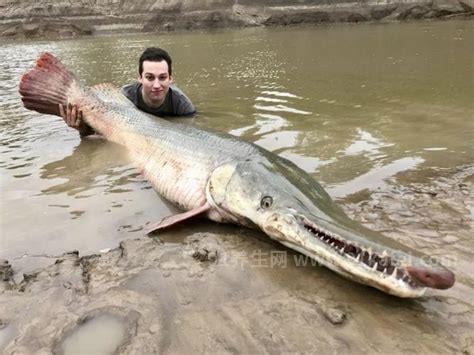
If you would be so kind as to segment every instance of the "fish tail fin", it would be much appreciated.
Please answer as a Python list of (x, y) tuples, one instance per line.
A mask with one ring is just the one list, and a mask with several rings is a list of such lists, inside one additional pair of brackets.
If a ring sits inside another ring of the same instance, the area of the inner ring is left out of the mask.
[(55, 56), (47, 52), (43, 52), (38, 58), (34, 67), (22, 76), (19, 87), (19, 92), (24, 105), (27, 109), (34, 110), (41, 113), (56, 115), (60, 116), (59, 104), (66, 105), (68, 101), (68, 90), (76, 81), (74, 76)]

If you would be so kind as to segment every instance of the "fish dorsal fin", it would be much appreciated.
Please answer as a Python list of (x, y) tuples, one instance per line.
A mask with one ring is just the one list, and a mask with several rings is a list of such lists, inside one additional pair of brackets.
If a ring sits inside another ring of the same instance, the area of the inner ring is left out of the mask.
[(135, 107), (131, 101), (122, 93), (121, 89), (114, 85), (110, 83), (102, 83), (92, 86), (92, 90), (97, 96), (101, 100), (105, 102), (110, 103), (132, 107)]

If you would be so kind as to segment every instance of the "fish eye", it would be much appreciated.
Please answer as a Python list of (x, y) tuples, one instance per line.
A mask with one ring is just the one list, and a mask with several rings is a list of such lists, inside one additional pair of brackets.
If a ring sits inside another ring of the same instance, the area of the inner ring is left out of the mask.
[(273, 203), (273, 200), (271, 196), (264, 196), (261, 200), (260, 204), (262, 208), (267, 209), (265, 208), (269, 208)]

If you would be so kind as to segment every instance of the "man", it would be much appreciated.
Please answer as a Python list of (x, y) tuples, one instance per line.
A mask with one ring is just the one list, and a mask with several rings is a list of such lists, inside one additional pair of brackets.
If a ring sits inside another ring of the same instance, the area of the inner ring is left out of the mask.
[[(172, 70), (172, 61), (170, 56), (165, 50), (156, 47), (146, 48), (139, 60), (139, 73), (138, 82), (123, 87), (122, 91), (127, 98), (134, 103), (137, 108), (143, 111), (160, 117), (167, 116), (188, 116), (193, 115), (196, 111), (193, 105), (183, 92), (173, 85)], [(78, 130), (82, 138), (83, 137), (94, 133), (93, 129), (85, 123), (82, 117), (82, 113), (76, 105), (69, 105), (65, 107), (61, 104), (59, 108), (62, 117), (69, 126)]]

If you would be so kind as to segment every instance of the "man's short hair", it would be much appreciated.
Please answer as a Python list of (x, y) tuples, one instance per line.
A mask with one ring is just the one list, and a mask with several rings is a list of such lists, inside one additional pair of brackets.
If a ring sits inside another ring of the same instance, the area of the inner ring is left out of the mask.
[(139, 62), (139, 74), (141, 78), (141, 76), (143, 72), (143, 62), (146, 61), (152, 61), (157, 62), (166, 61), (168, 65), (168, 72), (171, 77), (172, 73), (172, 62), (171, 58), (168, 53), (164, 50), (160, 48), (156, 47), (150, 47), (146, 49), (145, 50), (140, 57)]

